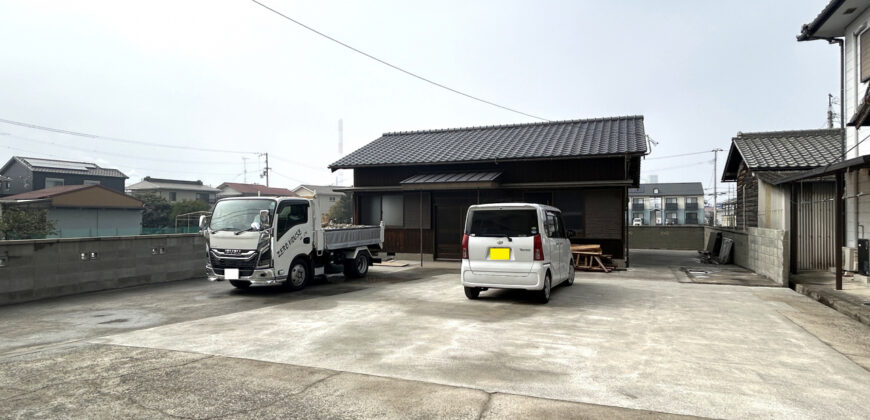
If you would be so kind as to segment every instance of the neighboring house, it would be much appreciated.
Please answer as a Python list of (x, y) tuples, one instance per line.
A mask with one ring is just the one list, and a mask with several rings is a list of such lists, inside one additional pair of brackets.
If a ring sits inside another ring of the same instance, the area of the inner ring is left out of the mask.
[(329, 186), (311, 185), (303, 184), (292, 190), (297, 195), (301, 197), (318, 200), (322, 214), (327, 214), (333, 205), (334, 205), (346, 194), (334, 190), (334, 188), (339, 188), (341, 187)]
[(216, 201), (216, 196), (221, 190), (207, 186), (205, 186), (201, 180), (193, 181), (165, 179), (154, 178), (146, 176), (141, 182), (131, 185), (127, 187), (127, 192), (132, 194), (143, 193), (154, 193), (166, 199), (170, 202), (189, 201), (197, 200), (212, 204)]
[(117, 169), (103, 168), (93, 163), (13, 156), (0, 170), (0, 175), (10, 179), (10, 189), (2, 194), (18, 194), (26, 192), (59, 186), (78, 185), (101, 185), (109, 189), (123, 193), (127, 176)]
[(260, 184), (251, 184), (226, 182), (221, 184), (217, 187), (220, 191), (216, 195), (218, 199), (222, 198), (233, 197), (262, 196), (296, 196), (291, 190), (283, 188), (268, 187)]
[[(822, 168), (839, 158), (841, 150), (842, 129), (809, 130), (742, 133), (733, 138), (722, 176), (722, 182), (736, 182), (736, 205), (734, 215), (735, 227), (739, 230), (750, 228), (762, 228), (789, 231), (797, 229), (797, 249), (807, 249), (807, 253), (799, 252), (798, 269), (826, 269), (833, 265), (834, 251), (833, 237), (834, 183), (831, 177), (816, 178), (795, 183), (784, 183), (783, 181), (816, 168)], [(793, 225), (791, 217), (798, 217)], [(826, 252), (808, 252), (822, 249)]]
[(11, 194), (12, 184), (12, 178), (0, 175), (0, 197)]
[(629, 189), (629, 221), (641, 218), (643, 225), (668, 225), (705, 224), (704, 203), (704, 195), (702, 183), (698, 182), (691, 182), (687, 183), (662, 183), (640, 184), (639, 188)]
[(481, 203), (512, 202), (528, 202), (554, 205), (562, 210), (567, 230), (573, 231), (572, 243), (599, 243), (607, 253), (618, 259), (627, 259), (627, 227), (625, 221), (628, 188), (638, 187), (641, 157), (648, 151), (642, 116), (607, 118), (479, 127), (388, 133), (330, 165), (331, 170), (353, 169), (354, 187), (341, 189), (354, 192), (354, 221), (366, 224), (376, 224), (382, 221), (387, 225), (385, 248), (391, 252), (429, 254), (439, 259), (459, 259), (466, 212), (470, 205)]
[(63, 238), (76, 237), (121, 236), (139, 235), (141, 231), (143, 202), (135, 198), (100, 185), (69, 185), (53, 187), (0, 198), (0, 208), (25, 207), (29, 209), (48, 209), (48, 219), (55, 221), (57, 233), (48, 237), (59, 237)]

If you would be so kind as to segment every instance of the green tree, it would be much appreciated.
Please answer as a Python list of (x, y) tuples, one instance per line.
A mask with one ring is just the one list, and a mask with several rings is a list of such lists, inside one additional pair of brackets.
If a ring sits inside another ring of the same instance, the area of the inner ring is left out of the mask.
[(331, 220), (341, 223), (345, 223), (352, 222), (353, 214), (353, 201), (352, 194), (347, 193), (340, 198), (338, 202), (330, 208), (328, 215)]
[(154, 193), (142, 193), (133, 195), (144, 202), (144, 209), (142, 219), (142, 226), (145, 228), (158, 228), (168, 226), (170, 221), (170, 214), (172, 207), (166, 199)]
[(17, 207), (9, 207), (3, 209), (0, 219), (0, 239), (34, 239), (43, 238), (49, 235), (56, 233), (56, 226), (54, 221), (48, 218), (48, 211), (45, 209), (37, 209)]
[[(169, 218), (170, 222), (170, 226), (175, 226), (175, 221), (177, 216), (190, 213), (204, 211), (209, 211), (211, 207), (208, 203), (200, 200), (184, 200), (172, 204)], [(191, 226), (198, 226), (198, 218), (193, 218)], [(187, 226), (187, 221), (179, 221), (179, 226)]]

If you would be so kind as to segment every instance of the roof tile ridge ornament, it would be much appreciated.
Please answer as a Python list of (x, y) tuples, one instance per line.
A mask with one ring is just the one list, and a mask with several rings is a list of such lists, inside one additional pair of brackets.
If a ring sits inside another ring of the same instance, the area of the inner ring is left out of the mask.
[(546, 125), (575, 124), (573, 123), (594, 122), (631, 120), (638, 119), (643, 120), (645, 116), (638, 114), (633, 115), (627, 115), (607, 117), (601, 117), (577, 119), (546, 121), (542, 121), (526, 123), (503, 124), (493, 125), (472, 126), (448, 128), (436, 129), (410, 130), (389, 132), (382, 133), (382, 137), (413, 134), (430, 134), (460, 131), (472, 131), (489, 129), (506, 128), (532, 127)]

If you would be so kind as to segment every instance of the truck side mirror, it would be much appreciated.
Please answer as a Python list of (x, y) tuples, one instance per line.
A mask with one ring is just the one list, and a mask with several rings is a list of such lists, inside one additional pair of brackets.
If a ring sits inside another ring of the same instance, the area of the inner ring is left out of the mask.
[(269, 211), (267, 210), (260, 210), (259, 215), (260, 225), (264, 227), (268, 227), (270, 223), (270, 218)]
[(204, 230), (207, 226), (209, 217), (206, 215), (201, 215), (199, 219), (199, 228), (200, 230)]

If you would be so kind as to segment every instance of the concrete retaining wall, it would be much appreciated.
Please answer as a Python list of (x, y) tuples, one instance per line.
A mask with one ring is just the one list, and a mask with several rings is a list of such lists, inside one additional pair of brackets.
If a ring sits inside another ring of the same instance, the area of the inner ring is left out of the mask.
[(749, 228), (745, 231), (718, 228), (706, 227), (704, 234), (705, 245), (713, 232), (721, 232), (724, 238), (729, 238), (734, 242), (733, 251), (733, 263), (751, 270), (784, 286), (788, 286), (789, 252), (788, 236), (786, 231), (774, 229), (756, 228)]
[(642, 249), (694, 250), (704, 249), (705, 230), (703, 225), (674, 225), (672, 226), (629, 226), (629, 248)]
[(80, 293), (200, 277), (204, 277), (204, 268), (206, 261), (204, 238), (196, 234), (121, 237), (79, 238), (8, 241), (0, 241), (0, 304), (5, 304)]

